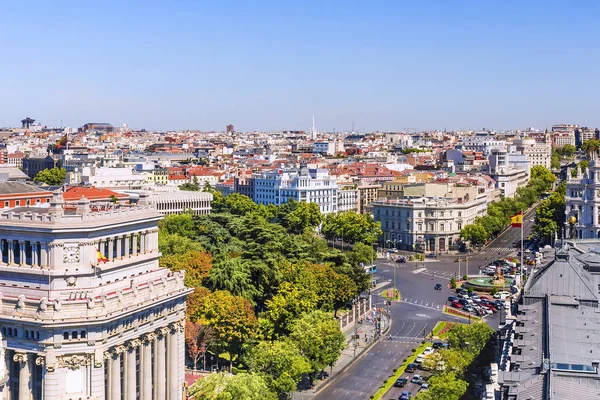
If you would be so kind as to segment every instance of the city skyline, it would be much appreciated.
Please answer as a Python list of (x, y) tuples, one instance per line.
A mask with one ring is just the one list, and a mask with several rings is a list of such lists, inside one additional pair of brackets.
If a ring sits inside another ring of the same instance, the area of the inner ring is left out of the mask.
[(319, 131), (350, 131), (354, 121), (357, 131), (398, 131), (408, 127), (422, 129), (540, 128), (561, 122), (592, 126), (600, 125), (593, 102), (600, 80), (594, 70), (599, 58), (594, 23), (600, 13), (596, 2), (578, 2), (576, 7), (559, 2), (506, 2), (496, 6), (462, 2), (450, 5), (440, 2), (412, 5), (383, 2), (368, 5), (357, 2), (305, 3), (300, 6), (269, 1), (250, 5), (235, 1), (216, 4), (104, 3), (99, 6), (69, 2), (36, 5), (15, 3), (4, 6), (5, 23), (0, 29), (0, 42), (9, 56), (1, 66), (0, 126), (15, 126), (26, 114), (49, 126), (79, 126), (91, 121), (162, 130), (177, 129), (221, 130), (230, 122), (240, 131), (271, 131), (297, 129), (309, 131), (313, 114)]

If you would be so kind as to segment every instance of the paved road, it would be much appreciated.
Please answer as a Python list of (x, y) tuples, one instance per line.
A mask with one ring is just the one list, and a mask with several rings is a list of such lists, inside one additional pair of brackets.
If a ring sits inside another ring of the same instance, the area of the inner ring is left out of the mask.
[[(392, 319), (392, 326), (387, 336), (391, 338), (378, 342), (341, 376), (314, 396), (307, 395), (295, 397), (295, 399), (304, 399), (329, 400), (368, 399), (392, 373), (393, 369), (401, 365), (404, 358), (411, 354), (410, 350), (418, 345), (423, 338), (423, 332), (429, 332), (439, 320), (444, 320), (465, 322), (465, 320), (446, 315), (441, 312), (448, 296), (453, 293), (447, 286), (448, 280), (458, 272), (459, 264), (454, 262), (458, 256), (444, 255), (434, 262), (398, 264), (390, 260), (381, 259), (377, 261), (378, 269), (376, 276), (389, 285), (373, 294), (373, 301), (382, 305), (384, 300), (380, 295), (384, 290), (393, 286), (394, 269), (396, 273), (396, 285), (401, 294), (402, 302), (394, 302), (389, 308)], [(498, 258), (516, 254), (518, 248), (512, 245), (520, 240), (520, 229), (510, 228), (479, 253), (469, 255), (469, 273), (474, 274), (478, 268)], [(385, 398), (398, 398), (402, 390), (410, 390), (414, 396), (419, 388), (416, 384), (410, 384), (403, 388), (393, 388)], [(524, 215), (524, 236), (530, 235), (533, 223), (529, 221), (533, 216), (534, 210)], [(493, 328), (498, 329), (499, 315), (486, 316), (486, 322)], [(466, 263), (462, 261), (460, 274), (466, 273)], [(443, 290), (433, 290), (436, 283), (443, 284)]]

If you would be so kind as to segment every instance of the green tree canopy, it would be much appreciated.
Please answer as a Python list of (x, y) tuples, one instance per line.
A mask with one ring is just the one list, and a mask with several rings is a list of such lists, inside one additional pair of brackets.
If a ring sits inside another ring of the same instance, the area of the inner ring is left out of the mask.
[(160, 262), (161, 267), (165, 267), (173, 271), (178, 271), (185, 270), (185, 275), (184, 282), (186, 286), (194, 288), (202, 285), (203, 281), (210, 274), (212, 263), (212, 258), (210, 254), (202, 251), (193, 250), (183, 254), (174, 254), (161, 257)]
[(337, 238), (342, 238), (346, 241), (353, 242), (361, 242), (367, 244), (372, 244), (376, 242), (379, 237), (383, 234), (380, 222), (375, 222), (371, 215), (359, 214), (353, 211), (347, 211), (335, 214), (329, 214), (325, 217), (321, 231), (326, 238), (330, 240)]
[(63, 185), (66, 178), (66, 169), (56, 167), (51, 169), (45, 169), (38, 172), (34, 178), (34, 182), (39, 183), (44, 183), (48, 185), (53, 186)]
[(258, 211), (258, 205), (251, 200), (248, 196), (237, 193), (231, 193), (225, 197), (225, 206), (227, 210), (233, 214), (238, 215), (246, 215), (252, 212)]
[(159, 222), (159, 229), (163, 230), (169, 234), (177, 234), (181, 236), (189, 238), (193, 238), (195, 234), (194, 223), (192, 214), (188, 213), (178, 214), (169, 215)]
[(305, 231), (314, 229), (322, 222), (323, 218), (318, 204), (314, 203), (301, 202), (296, 208), (296, 209), (288, 213), (283, 220), (285, 226), (293, 233), (299, 234)]
[(216, 263), (211, 270), (206, 281), (206, 285), (209, 289), (216, 290), (226, 290), (235, 296), (240, 296), (253, 302), (258, 292), (257, 288), (253, 285), (249, 263), (239, 257), (233, 258), (223, 259)]
[(483, 349), (494, 332), (493, 329), (484, 323), (475, 323), (469, 325), (455, 324), (448, 333), (447, 339), (452, 348), (458, 350), (463, 349), (469, 349), (470, 353), (477, 354)]
[(488, 235), (484, 227), (480, 224), (467, 224), (460, 232), (460, 236), (463, 241), (469, 241), (473, 245), (479, 245), (484, 244), (486, 240)]
[(290, 341), (276, 341), (272, 342), (261, 342), (250, 351), (247, 357), (247, 363), (250, 370), (262, 376), (267, 384), (267, 386), (282, 398), (291, 398), (290, 394), (295, 391), (298, 383), (304, 374), (310, 372), (310, 364), (306, 358), (300, 354), (300, 352), (296, 345)]
[(198, 380), (189, 388), (188, 395), (195, 400), (277, 400), (277, 396), (267, 385), (263, 377), (257, 374), (249, 373), (233, 375), (228, 373), (214, 373)]
[(190, 182), (187, 182), (183, 184), (178, 186), (180, 190), (185, 191), (199, 191), (200, 189), (200, 185), (197, 177), (195, 175)]
[(423, 391), (419, 391), (414, 400), (459, 400), (465, 393), (468, 386), (467, 382), (456, 378), (455, 374), (450, 372), (432, 376), (428, 381), (429, 386), (428, 390)]
[(310, 375), (311, 381), (321, 371), (326, 367), (333, 365), (340, 355), (345, 345), (345, 340), (338, 323), (329, 313), (317, 310), (307, 314), (305, 314), (293, 323), (291, 332), (289, 337), (292, 342), (296, 344), (301, 354), (309, 360), (311, 367)]

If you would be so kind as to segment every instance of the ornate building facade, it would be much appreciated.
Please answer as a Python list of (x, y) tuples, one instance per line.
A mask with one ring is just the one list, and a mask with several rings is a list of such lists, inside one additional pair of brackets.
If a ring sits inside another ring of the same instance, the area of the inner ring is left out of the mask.
[(65, 204), (61, 196), (55, 196), (47, 209), (18, 208), (0, 214), (0, 327), (6, 343), (5, 368), (9, 376), (1, 400), (173, 400), (182, 398), (184, 377), (184, 325), (186, 297), (190, 290), (183, 285), (183, 272), (173, 272), (159, 267), (158, 222), (162, 217), (143, 197), (136, 207), (117, 207), (94, 213), (84, 197), (75, 204)]

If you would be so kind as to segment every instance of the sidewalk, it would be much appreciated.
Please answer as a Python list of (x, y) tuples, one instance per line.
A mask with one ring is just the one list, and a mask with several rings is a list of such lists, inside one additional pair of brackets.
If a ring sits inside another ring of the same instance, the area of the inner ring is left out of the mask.
[[(330, 376), (325, 380), (315, 381), (315, 385), (312, 389), (294, 392), (292, 398), (296, 400), (305, 400), (313, 398), (319, 391), (340, 376), (374, 344), (378, 341), (373, 338), (377, 336), (373, 316), (378, 313), (374, 309), (369, 312), (369, 317), (370, 323), (365, 316), (362, 324), (356, 324), (356, 329), (359, 339), (355, 339), (354, 334), (355, 324), (351, 323), (344, 327), (342, 331), (346, 339), (346, 347), (342, 352), (338, 360), (331, 369), (325, 370)], [(386, 333), (390, 325), (390, 319), (385, 313), (381, 313), (381, 332)]]

